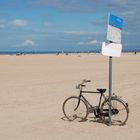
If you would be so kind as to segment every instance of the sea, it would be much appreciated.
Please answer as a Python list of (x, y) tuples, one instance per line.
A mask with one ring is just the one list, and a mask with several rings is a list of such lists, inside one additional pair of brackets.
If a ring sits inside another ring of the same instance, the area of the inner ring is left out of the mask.
[[(94, 49), (96, 50), (81, 51), (0, 51), (0, 55), (15, 55), (30, 54), (62, 54), (77, 53), (101, 53), (101, 49)], [(140, 52), (140, 48), (135, 48), (137, 49), (123, 49), (122, 52), (125, 53), (135, 53)]]

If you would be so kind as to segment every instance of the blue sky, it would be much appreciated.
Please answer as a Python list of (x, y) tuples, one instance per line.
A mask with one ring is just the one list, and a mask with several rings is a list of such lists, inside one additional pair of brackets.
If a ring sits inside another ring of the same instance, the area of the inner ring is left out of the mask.
[(135, 48), (140, 49), (139, 45), (140, 41), (139, 37), (140, 35), (140, 0), (77, 0), (0, 0), (0, 51), (87, 51), (101, 48), (101, 42), (106, 41), (107, 23), (108, 13), (111, 13), (120, 17), (124, 19), (124, 26), (122, 32), (122, 40), (123, 48)]

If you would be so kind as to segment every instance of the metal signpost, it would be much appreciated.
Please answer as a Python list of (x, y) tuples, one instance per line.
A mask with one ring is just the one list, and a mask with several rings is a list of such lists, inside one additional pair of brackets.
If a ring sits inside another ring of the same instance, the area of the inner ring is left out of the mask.
[(106, 45), (105, 41), (104, 43), (103, 41), (102, 48), (102, 54), (108, 56), (109, 56), (109, 124), (107, 125), (111, 126), (111, 104), (112, 88), (112, 59), (113, 55), (115, 57), (120, 57), (122, 48), (121, 41), (121, 32), (123, 25), (123, 20), (120, 18), (111, 14), (109, 14), (108, 19), (108, 25), (107, 36), (107, 40), (110, 42)]

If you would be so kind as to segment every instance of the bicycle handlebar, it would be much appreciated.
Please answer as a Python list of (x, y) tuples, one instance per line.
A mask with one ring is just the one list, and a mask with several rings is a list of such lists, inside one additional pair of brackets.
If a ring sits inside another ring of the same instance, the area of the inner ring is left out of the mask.
[(85, 82), (91, 82), (91, 80), (85, 80)]
[(87, 86), (83, 84), (87, 83), (92, 81), (90, 80), (86, 80), (84, 79), (81, 83), (76, 86), (77, 89), (80, 89), (80, 87), (84, 87)]
[(91, 82), (91, 80), (85, 80), (85, 79), (81, 82), (84, 83)]

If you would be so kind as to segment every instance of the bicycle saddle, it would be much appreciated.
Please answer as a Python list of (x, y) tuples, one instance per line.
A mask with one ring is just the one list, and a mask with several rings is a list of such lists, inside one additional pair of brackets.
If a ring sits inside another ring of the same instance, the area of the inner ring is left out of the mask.
[(97, 89), (97, 92), (98, 90), (101, 94), (107, 91), (106, 90), (106, 89)]

